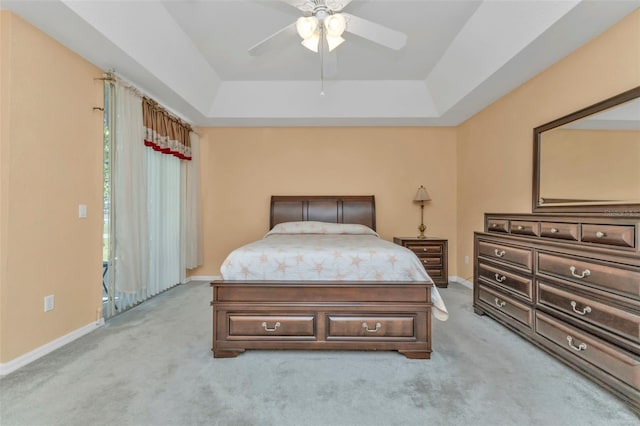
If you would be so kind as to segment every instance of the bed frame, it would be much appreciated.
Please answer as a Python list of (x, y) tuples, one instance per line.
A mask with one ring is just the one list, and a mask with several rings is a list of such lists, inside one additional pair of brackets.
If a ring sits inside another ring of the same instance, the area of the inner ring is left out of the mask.
[[(279, 281), (256, 281), (222, 280), (213, 282), (213, 356), (217, 358), (234, 357), (248, 349), (345, 350), (396, 350), (409, 358), (429, 359), (431, 351), (431, 281), (411, 282), (387, 282)], [(366, 225), (375, 230), (375, 196), (271, 196), (270, 228), (281, 222), (300, 221), (319, 221), (335, 223), (354, 223)]]

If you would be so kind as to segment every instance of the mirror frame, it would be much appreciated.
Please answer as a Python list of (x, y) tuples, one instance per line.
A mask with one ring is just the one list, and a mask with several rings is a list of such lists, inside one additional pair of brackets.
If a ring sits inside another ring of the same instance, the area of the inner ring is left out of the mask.
[(640, 203), (618, 204), (605, 204), (595, 205), (581, 204), (577, 202), (571, 205), (542, 205), (539, 203), (540, 197), (540, 166), (541, 134), (546, 131), (553, 129), (568, 123), (597, 113), (610, 108), (640, 97), (640, 86), (632, 89), (580, 110), (540, 126), (533, 129), (533, 146), (534, 144), (533, 164), (532, 213), (557, 213), (561, 212), (566, 213), (600, 213), (608, 215), (640, 215)]

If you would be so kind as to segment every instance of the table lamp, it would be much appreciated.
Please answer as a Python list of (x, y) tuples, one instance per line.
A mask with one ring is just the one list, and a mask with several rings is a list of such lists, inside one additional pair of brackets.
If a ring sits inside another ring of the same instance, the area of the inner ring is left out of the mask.
[(427, 237), (423, 234), (426, 229), (424, 222), (424, 201), (430, 201), (431, 199), (428, 193), (422, 184), (418, 189), (414, 198), (414, 202), (419, 202), (421, 207), (421, 223), (419, 227), (420, 234), (417, 238), (423, 239)]

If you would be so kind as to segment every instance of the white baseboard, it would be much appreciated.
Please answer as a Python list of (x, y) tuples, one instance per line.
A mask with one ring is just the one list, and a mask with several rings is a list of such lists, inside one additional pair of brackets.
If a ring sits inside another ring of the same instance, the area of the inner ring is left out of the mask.
[(93, 322), (67, 334), (6, 363), (0, 363), (0, 376), (8, 374), (42, 357), (67, 344), (87, 334), (104, 325), (104, 320), (102, 317), (100, 320)]
[(452, 281), (460, 284), (470, 289), (473, 289), (473, 283), (463, 278), (456, 276), (452, 276), (448, 278)]
[(220, 280), (223, 278), (222, 277), (218, 275), (215, 275), (211, 276), (190, 276), (186, 278), (185, 284), (192, 281), (209, 281)]

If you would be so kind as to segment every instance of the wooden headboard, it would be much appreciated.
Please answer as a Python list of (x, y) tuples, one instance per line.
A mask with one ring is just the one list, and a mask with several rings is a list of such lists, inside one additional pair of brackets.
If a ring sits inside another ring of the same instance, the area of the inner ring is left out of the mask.
[(317, 221), (333, 223), (349, 223), (365, 225), (376, 230), (375, 205), (374, 195), (368, 196), (271, 196), (270, 229), (279, 223), (298, 221)]

